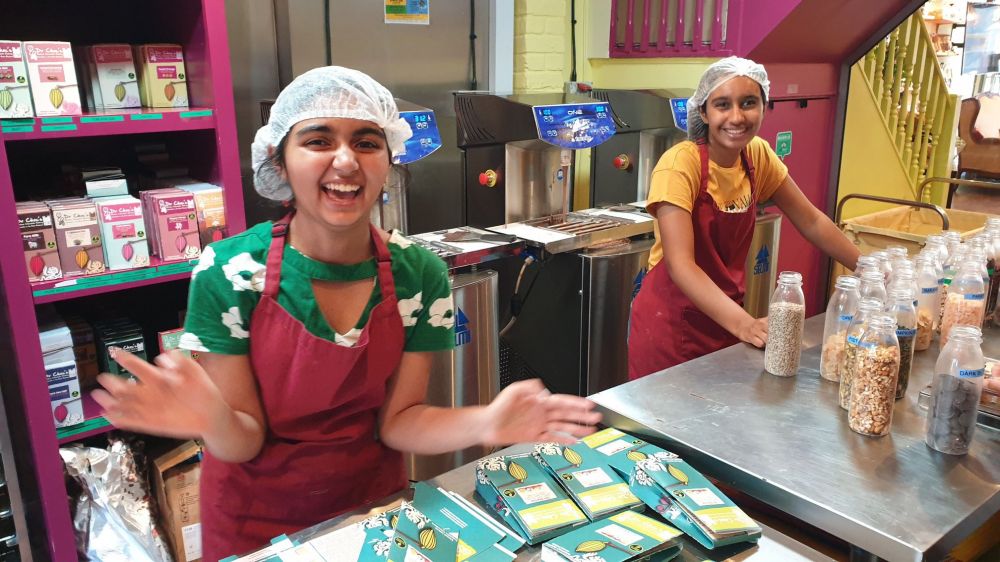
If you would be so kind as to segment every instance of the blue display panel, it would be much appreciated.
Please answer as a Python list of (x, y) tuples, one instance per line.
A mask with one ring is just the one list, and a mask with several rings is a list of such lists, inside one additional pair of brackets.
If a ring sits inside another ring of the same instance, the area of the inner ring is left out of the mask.
[(600, 103), (567, 104), (540, 106), (533, 106), (535, 120), (539, 139), (560, 147), (572, 149), (589, 148), (603, 143), (615, 134), (615, 126), (609, 112), (609, 104)]
[(393, 162), (399, 164), (408, 164), (426, 157), (441, 147), (442, 143), (434, 112), (430, 110), (424, 111), (404, 111), (399, 114), (410, 126), (413, 133), (412, 137), (405, 141), (404, 146), (405, 151), (401, 154), (394, 155)]
[(687, 130), (687, 104), (688, 98), (671, 98), (670, 101), (675, 126), (679, 129), (686, 132)]

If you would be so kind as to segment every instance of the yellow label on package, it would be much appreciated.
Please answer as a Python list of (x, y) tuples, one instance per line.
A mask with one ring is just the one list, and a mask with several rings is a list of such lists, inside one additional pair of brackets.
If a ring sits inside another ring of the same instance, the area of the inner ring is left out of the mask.
[(626, 434), (614, 428), (607, 428), (607, 429), (597, 432), (581, 439), (581, 441), (589, 447), (593, 449), (622, 437)]
[(639, 533), (653, 538), (659, 541), (664, 542), (681, 535), (680, 531), (670, 526), (642, 515), (633, 511), (625, 511), (609, 517), (609, 520), (613, 521), (623, 526)]
[(620, 483), (578, 493), (578, 497), (591, 511), (596, 513), (611, 510), (638, 502), (638, 500), (631, 492), (627, 484)]
[(582, 519), (583, 515), (572, 501), (567, 499), (525, 509), (518, 512), (524, 523), (528, 525), (529, 529), (534, 530), (560, 526)]
[(694, 515), (700, 520), (712, 531), (717, 533), (735, 530), (741, 530), (757, 525), (754, 521), (739, 509), (734, 507), (721, 507), (694, 511)]
[(457, 547), (456, 562), (463, 562), (470, 557), (478, 553), (477, 551), (462, 540), (458, 538)]

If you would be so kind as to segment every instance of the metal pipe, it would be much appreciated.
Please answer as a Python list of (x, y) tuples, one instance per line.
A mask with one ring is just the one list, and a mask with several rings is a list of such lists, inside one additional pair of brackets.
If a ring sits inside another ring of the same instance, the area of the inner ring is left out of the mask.
[(918, 189), (918, 199), (922, 201), (924, 189), (930, 184), (936, 182), (952, 184), (959, 186), (963, 186), (980, 187), (994, 189), (1000, 189), (1000, 182), (985, 181), (979, 180), (969, 180), (953, 178), (935, 177), (930, 177), (922, 181)]
[(861, 199), (895, 204), (928, 209), (934, 211), (941, 217), (944, 231), (950, 229), (950, 222), (945, 209), (933, 204), (916, 201), (910, 201), (901, 199), (863, 194), (851, 194), (844, 197), (837, 206), (834, 222), (839, 226), (842, 226), (841, 219), (842, 209), (847, 201), (851, 199)]

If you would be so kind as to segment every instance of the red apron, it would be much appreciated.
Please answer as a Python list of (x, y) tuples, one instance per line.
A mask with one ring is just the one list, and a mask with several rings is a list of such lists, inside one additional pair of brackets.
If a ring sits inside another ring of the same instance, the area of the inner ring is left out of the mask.
[[(646, 276), (631, 308), (628, 347), (629, 380), (633, 380), (737, 343), (738, 339), (698, 309), (672, 280), (665, 265), (665, 259), (661, 259)], [(753, 165), (745, 150), (741, 151), (740, 158), (749, 178), (751, 193), (751, 206), (743, 213), (727, 213), (719, 209), (708, 190), (709, 159), (707, 144), (699, 143), (701, 174), (699, 195), (694, 201), (692, 215), (694, 254), (696, 263), (720, 288), (731, 299), (742, 304), (745, 290), (745, 263), (753, 235), (757, 192)], [(670, 243), (661, 237), (661, 244)]]
[(277, 299), (285, 239), (291, 215), (274, 224), (263, 293), (250, 321), (250, 357), (266, 416), (267, 432), (261, 453), (246, 463), (224, 463), (206, 453), (201, 476), (201, 510), (204, 560), (213, 562), (227, 556), (247, 552), (266, 545), (274, 536), (299, 530), (404, 488), (406, 480), (402, 455), (377, 440), (377, 413), (385, 398), (387, 381), (399, 364), (404, 348), (404, 329), (398, 310), (389, 250), (373, 226), (370, 231), (376, 255), (381, 301), (374, 308), (356, 346), (348, 348), (315, 336), (278, 304)]

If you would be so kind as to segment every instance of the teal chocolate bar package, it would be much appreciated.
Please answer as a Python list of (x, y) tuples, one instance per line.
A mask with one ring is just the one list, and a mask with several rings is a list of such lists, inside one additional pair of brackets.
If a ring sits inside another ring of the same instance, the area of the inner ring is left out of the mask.
[(400, 508), (398, 519), (391, 542), (388, 558), (388, 562), (453, 562), (457, 560), (458, 537), (446, 532), (433, 522), (425, 515), (405, 501)]
[(533, 454), (538, 461), (563, 488), (591, 520), (597, 520), (626, 509), (643, 509), (645, 504), (630, 491), (628, 483), (612, 469), (595, 456), (584, 445), (564, 446), (554, 443), (544, 443), (535, 445)]
[(574, 562), (584, 560), (588, 562), (620, 562), (637, 561), (664, 562), (675, 558), (682, 551), (682, 545), (676, 540), (682, 533), (678, 530), (654, 518), (632, 511), (624, 511), (574, 530), (560, 537), (550, 540), (543, 545), (542, 560), (549, 562), (563, 561)]
[(529, 453), (524, 455), (489, 457), (478, 462), (476, 474), (476, 491), (501, 519), (525, 539), (528, 543), (533, 545), (587, 522), (587, 517)]
[(476, 517), (463, 506), (446, 493), (423, 482), (419, 482), (414, 485), (414, 497), (412, 506), (425, 515), (444, 531), (458, 536), (457, 556), (459, 560), (465, 560), (509, 562), (517, 556), (500, 545), (506, 536), (504, 532)]
[(398, 508), (363, 519), (360, 523), (365, 532), (364, 542), (357, 562), (383, 562), (388, 560), (394, 529), (393, 525), (397, 522), (399, 509)]

